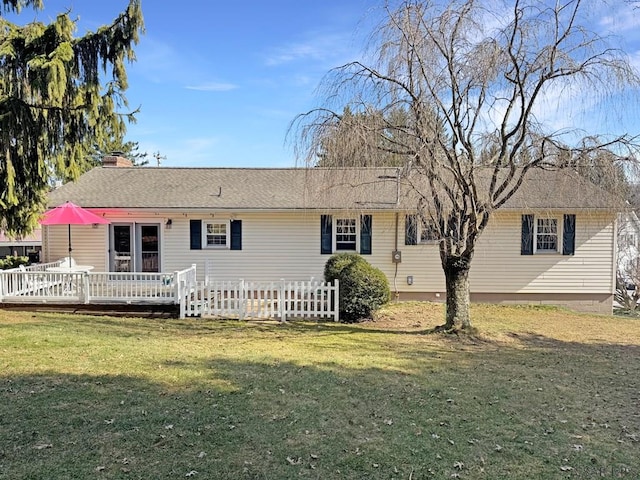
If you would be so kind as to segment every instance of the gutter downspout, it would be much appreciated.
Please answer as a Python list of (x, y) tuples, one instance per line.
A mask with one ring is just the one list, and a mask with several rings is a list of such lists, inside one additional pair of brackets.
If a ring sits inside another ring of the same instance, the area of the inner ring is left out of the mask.
[[(394, 288), (395, 302), (399, 301), (399, 296), (400, 296), (397, 285), (398, 267), (399, 263), (395, 262), (394, 261), (395, 269), (393, 282)], [(398, 249), (398, 241), (399, 219), (399, 212), (396, 211), (395, 216), (395, 231), (394, 246), (394, 250), (397, 251)]]
[[(398, 245), (399, 223), (399, 214), (398, 210), (399, 206), (400, 189), (400, 185), (399, 181), (400, 177), (400, 168), (396, 168), (396, 201), (395, 224), (394, 249), (394, 251), (398, 251)], [(399, 300), (399, 296), (400, 296), (397, 285), (398, 268), (398, 264), (396, 261), (395, 263), (394, 280), (393, 278), (395, 301), (398, 302)]]

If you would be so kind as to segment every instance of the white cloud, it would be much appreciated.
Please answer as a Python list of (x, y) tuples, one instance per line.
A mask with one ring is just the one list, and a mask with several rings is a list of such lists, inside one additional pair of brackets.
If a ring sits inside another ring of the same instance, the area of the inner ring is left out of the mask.
[(321, 34), (310, 37), (307, 41), (287, 44), (272, 50), (265, 59), (265, 65), (273, 67), (300, 61), (305, 61), (309, 60), (324, 63), (332, 63), (334, 59), (344, 56), (349, 51), (348, 47), (351, 43), (347, 35), (339, 34)]
[[(174, 140), (169, 138), (166, 142), (160, 142), (156, 139), (151, 141), (139, 140), (139, 150), (148, 153), (149, 166), (157, 166), (157, 161), (154, 156), (157, 152), (161, 157), (161, 165), (168, 167), (178, 167), (182, 166), (186, 167), (210, 164), (214, 158), (214, 147), (220, 143), (218, 137), (197, 137)], [(155, 132), (157, 137), (158, 132)]]
[(214, 92), (220, 92), (234, 90), (240, 87), (237, 85), (230, 83), (209, 82), (195, 85), (189, 85), (184, 88), (191, 90)]
[(180, 56), (174, 48), (168, 44), (150, 36), (145, 36), (136, 50), (137, 61), (131, 65), (130, 70), (138, 73), (155, 83), (161, 83), (176, 76), (176, 72), (184, 72), (186, 66), (182, 61)]
[(600, 20), (600, 25), (619, 34), (619, 33), (637, 29), (640, 25), (640, 16), (638, 11), (629, 4), (623, 4), (618, 8), (609, 9), (608, 14), (603, 16)]
[[(216, 76), (205, 72), (199, 62), (180, 53), (171, 45), (156, 38), (144, 36), (137, 51), (137, 61), (131, 65), (131, 72), (137, 73), (153, 83), (162, 84), (187, 85), (183, 88), (191, 90), (216, 92), (229, 91), (239, 88), (238, 85), (228, 82), (200, 81), (200, 79)], [(187, 83), (194, 81), (198, 83)]]

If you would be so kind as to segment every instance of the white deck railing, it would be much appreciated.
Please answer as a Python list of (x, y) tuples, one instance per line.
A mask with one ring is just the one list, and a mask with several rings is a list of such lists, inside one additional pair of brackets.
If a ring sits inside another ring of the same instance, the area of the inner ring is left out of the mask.
[(114, 301), (130, 303), (135, 302), (142, 302), (151, 300), (155, 303), (176, 303), (175, 274), (148, 272), (89, 272), (82, 278), (86, 283), (86, 290), (85, 303)]
[(187, 269), (170, 273), (122, 272), (51, 272), (46, 269), (59, 266), (59, 261), (54, 263), (11, 270), (0, 271), (0, 301), (8, 303), (106, 303), (132, 303), (136, 302), (153, 304), (164, 303), (178, 304), (188, 291), (193, 290), (196, 276), (195, 264)]
[(181, 316), (204, 316), (208, 315), (232, 318), (279, 318), (282, 322), (289, 318), (327, 318), (338, 321), (339, 285), (337, 281), (333, 285), (317, 281), (289, 281), (283, 280), (271, 282), (227, 281), (213, 281), (209, 279), (207, 282), (199, 282), (194, 290), (188, 293), (181, 299), (180, 312)]
[[(33, 264), (27, 266), (23, 266), (24, 271), (33, 272), (45, 272), (47, 269), (52, 268), (60, 267), (64, 261), (64, 258), (53, 262)], [(12, 269), (12, 271), (18, 271), (19, 269)]]

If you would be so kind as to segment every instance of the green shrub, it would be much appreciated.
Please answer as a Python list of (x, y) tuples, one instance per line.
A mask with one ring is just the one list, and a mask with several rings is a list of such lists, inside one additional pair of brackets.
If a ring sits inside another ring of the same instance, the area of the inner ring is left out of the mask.
[(383, 272), (369, 264), (364, 258), (356, 254), (341, 253), (333, 256), (328, 260), (325, 266), (325, 281), (330, 282), (338, 279), (340, 283), (339, 294), (340, 294), (339, 307), (341, 320), (347, 322), (354, 322), (371, 317), (372, 312), (376, 310), (390, 300), (391, 295), (387, 279)]
[(4, 259), (0, 259), (0, 270), (4, 270), (16, 268), (21, 265), (29, 265), (29, 258), (25, 256), (13, 256), (7, 255)]
[(332, 282), (337, 279), (342, 281), (342, 273), (345, 268), (356, 262), (362, 262), (367, 263), (365, 259), (359, 255), (354, 253), (339, 253), (331, 256), (326, 263), (324, 269), (324, 278), (326, 282)]

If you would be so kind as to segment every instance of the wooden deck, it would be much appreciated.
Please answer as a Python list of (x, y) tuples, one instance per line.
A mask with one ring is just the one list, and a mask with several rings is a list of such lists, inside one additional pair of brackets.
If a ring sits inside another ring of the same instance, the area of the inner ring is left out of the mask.
[(208, 273), (204, 282), (196, 281), (196, 265), (180, 271), (159, 273), (137, 272), (102, 272), (67, 270), (54, 263), (0, 271), (0, 307), (93, 313), (103, 311), (111, 314), (158, 311), (164, 314), (177, 311), (179, 317), (210, 316), (245, 319), (252, 318), (277, 318), (283, 321), (290, 318), (328, 319), (339, 321), (339, 286), (336, 281), (333, 285), (316, 281), (293, 281), (249, 282), (242, 280), (227, 282), (216, 281)]
[(0, 310), (11, 311), (44, 312), (77, 314), (103, 316), (126, 317), (135, 317), (165, 319), (175, 318), (179, 318), (179, 306), (172, 304), (164, 304), (160, 305), (148, 304), (80, 304), (67, 303), (65, 304), (41, 303), (8, 303), (2, 302), (0, 305)]
[(133, 272), (122, 272), (64, 271), (56, 263), (30, 266), (26, 268), (0, 271), (0, 301), (3, 305), (10, 304), (36, 305), (40, 304), (67, 305), (179, 305), (181, 299), (195, 282), (195, 265), (182, 271), (159, 273)]

